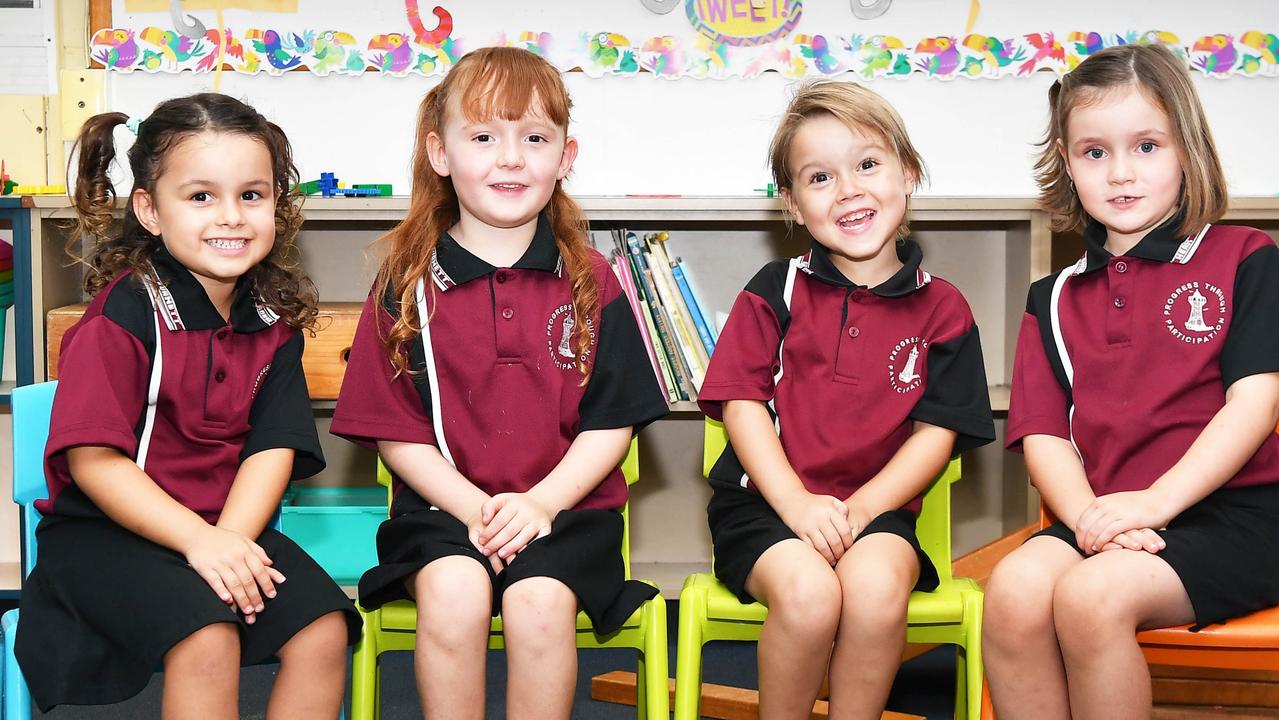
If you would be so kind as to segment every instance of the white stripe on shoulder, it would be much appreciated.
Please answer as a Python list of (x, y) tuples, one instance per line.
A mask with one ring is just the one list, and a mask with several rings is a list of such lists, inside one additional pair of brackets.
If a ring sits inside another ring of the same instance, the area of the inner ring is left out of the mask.
[(431, 339), (429, 317), (426, 299), (424, 279), (419, 278), (416, 287), (416, 297), (421, 330), (420, 337), (424, 352), (432, 405), (431, 412), (433, 427), (436, 437), (436, 443), (443, 457), (452, 465), (456, 465), (450, 451), (445, 437), (440, 398), (440, 388)]
[(177, 304), (172, 294), (153, 272), (143, 280), (154, 306), (164, 320), (166, 327), (171, 331), (184, 330), (185, 327), (178, 310)]
[(144, 417), (144, 425), (141, 435), (135, 462), (144, 471), (150, 443), (153, 433), (163, 367), (162, 336), (160, 317), (167, 317), (157, 296), (157, 289), (164, 286), (147, 282), (145, 283), (153, 308), (153, 317), (155, 336), (155, 349), (151, 372), (148, 384), (147, 405)]
[(1196, 236), (1189, 236), (1182, 242), (1173, 258), (1173, 262), (1181, 264), (1187, 264), (1193, 257), (1195, 253), (1200, 246), (1204, 237), (1212, 224), (1206, 224)]
[(442, 291), (446, 291), (456, 284), (453, 280), (444, 270), (438, 260), (438, 249), (433, 251), (430, 266), (430, 271), (435, 285)]

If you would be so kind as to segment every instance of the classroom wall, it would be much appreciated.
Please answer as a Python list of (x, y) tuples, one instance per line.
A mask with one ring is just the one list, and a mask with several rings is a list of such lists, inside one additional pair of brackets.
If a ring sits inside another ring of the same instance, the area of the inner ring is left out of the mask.
[[(737, 80), (662, 79), (649, 74), (595, 79), (579, 72), (566, 75), (576, 105), (572, 130), (583, 146), (570, 187), (578, 194), (677, 193), (687, 195), (743, 195), (768, 181), (765, 147), (794, 82), (777, 73)], [(1034, 144), (1043, 132), (1047, 90), (1055, 75), (1041, 71), (1028, 78), (931, 80), (915, 73), (907, 79), (880, 79), (871, 84), (897, 105), (930, 169), (932, 182), (922, 192), (937, 195), (1033, 195), (1031, 171)], [(374, 75), (317, 77), (306, 71), (278, 77), (223, 74), (221, 90), (252, 102), (284, 127), (295, 144), (304, 178), (330, 169), (353, 181), (388, 181), (405, 188), (416, 105), (435, 79)], [(1279, 4), (1268, 0), (1221, 0), (1206, 13), (1202, 3), (1189, 0), (1076, 0), (1068, 4), (1018, 0), (983, 0), (974, 31), (1004, 37), (1040, 31), (1117, 33), (1158, 29), (1177, 33), (1184, 43), (1209, 32), (1279, 31)], [(1279, 80), (1267, 78), (1210, 79), (1194, 72), (1235, 194), (1264, 195), (1279, 193), (1279, 145), (1269, 140), (1279, 103)], [(454, 36), (465, 39), (543, 29), (565, 38), (584, 30), (615, 30), (633, 37), (690, 33), (681, 10), (660, 17), (643, 9), (638, 0), (602, 2), (509, 3), (498, 0), (444, 3), (455, 16)], [(808, 0), (796, 33), (893, 34), (908, 42), (933, 34), (963, 35), (969, 0), (899, 0), (878, 20), (859, 21), (840, 0)], [(278, 27), (344, 27), (388, 30), (403, 25), (399, 2), (361, 3), (355, 16), (349, 3), (301, 0), (299, 17), (226, 11), (226, 22), (234, 28), (255, 21)], [(143, 115), (163, 98), (213, 87), (212, 74), (110, 74), (108, 107)], [(165, 19), (154, 15), (126, 16), (117, 1), (116, 19), (136, 26)]]

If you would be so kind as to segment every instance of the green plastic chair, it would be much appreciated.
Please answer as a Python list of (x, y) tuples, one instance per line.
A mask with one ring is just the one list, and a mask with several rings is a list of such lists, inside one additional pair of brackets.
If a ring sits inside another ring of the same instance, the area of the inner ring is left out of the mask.
[[(935, 592), (912, 592), (907, 613), (907, 642), (925, 644), (951, 644), (958, 645), (955, 717), (960, 720), (979, 719), (982, 693), (981, 630), (983, 595), (976, 582), (968, 578), (952, 578), (950, 534), (950, 485), (960, 479), (960, 461), (955, 458), (926, 491), (917, 527), (920, 544), (935, 565), (941, 582)], [(758, 640), (768, 610), (759, 603), (745, 605), (710, 573), (696, 573), (687, 578), (680, 593), (675, 706), (675, 720), (697, 720), (701, 698), (702, 646), (711, 640)], [(707, 419), (705, 428), (703, 474), (708, 474), (728, 442), (722, 423)]]
[[(659, 594), (638, 608), (618, 631), (609, 635), (597, 635), (585, 613), (577, 614), (577, 648), (633, 648), (639, 651), (637, 674), (637, 716), (650, 720), (669, 720), (669, 686), (666, 608), (664, 599)], [(370, 611), (358, 606), (364, 623), (363, 634), (354, 651), (352, 665), (352, 720), (377, 720), (380, 716), (380, 667), (378, 659), (383, 652), (415, 649), (417, 609), (413, 602), (401, 599)], [(637, 441), (632, 439), (630, 450), (620, 466), (629, 486), (638, 480), (638, 458)], [(630, 578), (628, 502), (622, 509), (624, 521), (622, 548), (626, 577)], [(504, 649), (504, 642), (501, 617), (492, 619), (489, 641), (489, 649)], [(389, 486), (390, 474), (379, 460), (378, 481)]]

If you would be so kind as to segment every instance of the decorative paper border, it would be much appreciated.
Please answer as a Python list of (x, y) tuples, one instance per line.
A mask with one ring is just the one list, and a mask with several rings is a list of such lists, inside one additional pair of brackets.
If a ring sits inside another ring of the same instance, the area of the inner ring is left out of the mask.
[[(633, 42), (622, 33), (586, 31), (568, 39), (543, 32), (526, 32), (472, 44), (450, 37), (437, 45), (418, 41), (413, 33), (393, 32), (362, 39), (337, 29), (248, 29), (241, 32), (228, 29), (223, 59), (225, 66), (240, 73), (277, 75), (302, 66), (317, 75), (378, 73), (396, 76), (442, 74), (469, 48), (490, 45), (520, 46), (540, 54), (562, 70), (579, 69), (592, 77), (649, 72), (665, 78), (749, 78), (774, 70), (788, 77), (827, 76), (851, 73), (864, 80), (921, 76), (940, 79), (1021, 77), (1043, 69), (1065, 74), (1089, 55), (1105, 47), (1135, 43), (1167, 45), (1193, 69), (1211, 77), (1279, 76), (1279, 36), (1254, 30), (1235, 35), (1207, 34), (1186, 45), (1174, 34), (1156, 30), (1106, 35), (1095, 32), (1074, 32), (1059, 36), (1047, 31), (1007, 39), (983, 35), (926, 37), (910, 43), (893, 36), (794, 35), (759, 46), (730, 46), (699, 34), (688, 37), (656, 36)], [(175, 31), (154, 26), (141, 29), (116, 28), (97, 31), (91, 40), (90, 57), (113, 71), (171, 72), (213, 70), (218, 58), (219, 29), (209, 29), (204, 39), (192, 40)]]

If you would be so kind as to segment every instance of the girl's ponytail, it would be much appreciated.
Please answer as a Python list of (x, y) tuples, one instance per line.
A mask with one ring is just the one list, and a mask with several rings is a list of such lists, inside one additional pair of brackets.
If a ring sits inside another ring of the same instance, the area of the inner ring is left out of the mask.
[(110, 112), (93, 116), (85, 122), (74, 146), (78, 151), (76, 181), (72, 199), (78, 215), (76, 230), (69, 242), (68, 251), (78, 256), (78, 244), (87, 237), (94, 245), (107, 238), (113, 219), (112, 215), (116, 193), (107, 172), (116, 155), (113, 132), (116, 127), (125, 123), (130, 119), (124, 113)]

